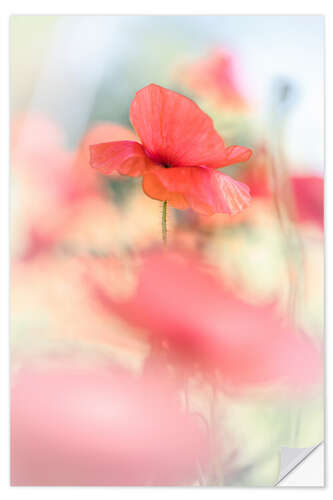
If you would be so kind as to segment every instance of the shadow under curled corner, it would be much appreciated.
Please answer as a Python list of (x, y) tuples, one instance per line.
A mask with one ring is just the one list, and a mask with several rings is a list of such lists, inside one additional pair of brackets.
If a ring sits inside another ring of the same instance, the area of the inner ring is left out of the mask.
[[(324, 476), (324, 443), (322, 442), (312, 447), (302, 448), (297, 448), (281, 447), (280, 464), (280, 471), (278, 479), (274, 486), (296, 486), (300, 487), (305, 486), (322, 487), (325, 485)], [(309, 475), (307, 470), (310, 466), (311, 474)], [(306, 479), (303, 485), (303, 477)]]

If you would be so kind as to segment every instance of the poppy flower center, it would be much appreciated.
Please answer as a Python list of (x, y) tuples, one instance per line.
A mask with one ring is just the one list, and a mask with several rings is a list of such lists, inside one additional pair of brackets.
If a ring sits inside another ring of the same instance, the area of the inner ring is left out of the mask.
[(145, 148), (144, 147), (144, 151), (146, 155), (149, 158), (154, 162), (164, 168), (171, 168), (170, 162), (168, 158), (165, 157), (165, 156), (158, 153), (152, 153), (148, 150)]

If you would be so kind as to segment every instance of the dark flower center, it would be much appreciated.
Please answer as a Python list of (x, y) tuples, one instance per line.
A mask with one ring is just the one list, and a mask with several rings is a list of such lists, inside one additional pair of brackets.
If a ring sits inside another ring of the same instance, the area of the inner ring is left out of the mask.
[(164, 168), (171, 168), (170, 161), (168, 160), (170, 159), (165, 156), (158, 153), (152, 153), (144, 147), (144, 151), (147, 157), (148, 156), (154, 163), (158, 164)]

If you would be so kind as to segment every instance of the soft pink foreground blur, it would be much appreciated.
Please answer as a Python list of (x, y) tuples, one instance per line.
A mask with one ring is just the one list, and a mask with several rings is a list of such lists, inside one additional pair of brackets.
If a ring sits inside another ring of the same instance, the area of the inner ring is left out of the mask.
[(159, 377), (146, 375), (140, 377), (110, 368), (92, 368), (76, 367), (68, 360), (42, 368), (31, 365), (13, 377), (11, 408), (11, 481), (13, 485), (48, 486), (179, 485), (192, 484), (207, 463), (208, 455), (207, 431), (199, 418), (184, 412), (174, 386), (159, 372)]

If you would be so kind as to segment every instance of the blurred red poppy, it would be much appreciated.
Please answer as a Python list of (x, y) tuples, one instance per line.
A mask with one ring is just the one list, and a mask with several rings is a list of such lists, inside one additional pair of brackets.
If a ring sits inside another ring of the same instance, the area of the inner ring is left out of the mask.
[(180, 73), (180, 80), (197, 94), (215, 99), (217, 103), (221, 104), (224, 108), (236, 110), (245, 110), (249, 107), (242, 93), (237, 76), (235, 58), (233, 54), (222, 48), (217, 48), (201, 59), (187, 66)]
[(205, 270), (194, 257), (186, 258), (177, 254), (167, 253), (156, 253), (146, 258), (139, 274), (136, 292), (128, 301), (120, 302), (113, 300), (101, 286), (95, 284), (95, 291), (104, 307), (118, 314), (132, 324), (150, 331), (152, 342), (156, 339), (167, 342), (170, 354), (181, 358), (184, 363), (199, 364), (206, 373), (219, 372), (219, 378), (228, 386), (239, 388), (255, 384), (280, 383), (301, 387), (317, 381), (320, 373), (320, 356), (316, 348), (307, 336), (288, 325), (285, 319), (274, 314), (273, 306), (252, 305), (237, 297), (223, 286), (220, 280)]
[(296, 217), (299, 222), (312, 222), (324, 229), (324, 178), (318, 175), (311, 175), (297, 176), (295, 175), (291, 177), (291, 184), (295, 202), (296, 213)]
[(268, 151), (265, 145), (260, 145), (256, 150), (256, 154), (246, 166), (242, 172), (241, 180), (249, 186), (252, 198), (270, 198), (272, 195), (270, 168), (271, 159)]
[[(13, 254), (18, 255), (21, 259), (30, 260), (42, 252), (49, 251), (57, 245), (68, 231), (78, 213), (86, 209), (86, 205), (100, 206), (103, 202), (101, 183), (102, 176), (89, 168), (89, 144), (93, 141), (103, 141), (107, 137), (116, 140), (136, 140), (136, 135), (127, 128), (111, 123), (100, 123), (93, 126), (86, 134), (76, 151), (65, 150), (65, 139), (63, 131), (59, 125), (41, 114), (30, 113), (13, 116), (11, 126), (11, 158), (13, 194), (15, 202), (15, 210), (12, 216), (14, 236)], [(109, 209), (113, 206), (108, 199)]]
[(252, 153), (250, 149), (239, 146), (225, 147), (223, 139), (215, 131), (212, 120), (191, 100), (177, 93), (154, 84), (151, 84), (137, 92), (130, 109), (130, 120), (142, 143), (131, 141), (120, 141), (91, 145), (90, 150), (91, 154), (90, 163), (92, 167), (107, 175), (117, 171), (121, 174), (135, 177), (143, 175), (143, 190), (150, 198), (169, 202), (171, 206), (181, 209), (190, 208), (202, 214), (224, 213), (233, 214), (238, 213), (250, 204), (249, 187), (216, 170), (220, 167), (247, 161)]
[(110, 367), (104, 367), (73, 365), (72, 359), (59, 362), (27, 366), (14, 375), (11, 396), (11, 484), (17, 486), (144, 486), (189, 485), (196, 481), (209, 460), (209, 448), (207, 430), (198, 417), (187, 412), (183, 408), (177, 392), (170, 380), (160, 372), (158, 377), (151, 375), (138, 376)]
[(11, 122), (11, 178), (13, 193), (13, 198), (15, 202), (12, 218), (13, 241), (12, 254), (24, 259), (30, 259), (41, 252), (51, 248), (58, 240), (62, 225), (66, 219), (68, 206), (73, 197), (74, 189), (71, 180), (71, 169), (74, 159), (74, 154), (64, 149), (64, 136), (61, 127), (48, 118), (38, 113), (31, 113), (13, 116)]

